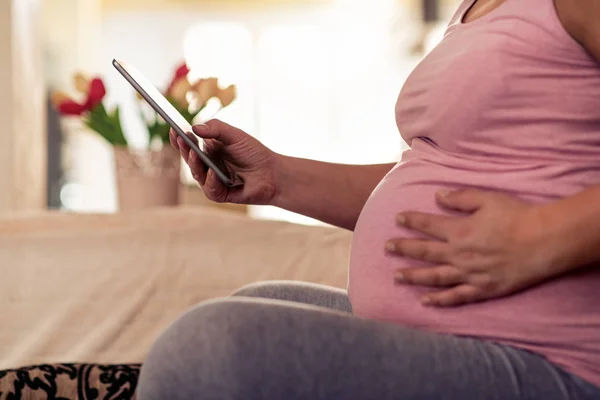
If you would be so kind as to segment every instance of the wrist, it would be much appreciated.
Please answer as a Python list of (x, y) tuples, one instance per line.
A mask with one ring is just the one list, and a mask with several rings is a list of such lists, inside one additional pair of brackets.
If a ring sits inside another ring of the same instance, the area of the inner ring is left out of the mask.
[(286, 200), (289, 196), (288, 194), (290, 190), (292, 176), (294, 175), (290, 172), (294, 169), (291, 165), (293, 161), (292, 157), (282, 155), (274, 152), (273, 155), (273, 177), (275, 185), (275, 192), (269, 204), (269, 205), (281, 208), (285, 208)]
[(549, 275), (554, 276), (568, 272), (582, 266), (586, 262), (583, 250), (579, 245), (577, 230), (577, 222), (567, 213), (562, 210), (562, 204), (558, 202), (555, 202), (543, 205), (534, 206), (535, 220), (530, 223), (536, 224), (539, 235), (539, 241), (540, 245), (538, 250), (541, 254), (541, 258)]
[(526, 239), (523, 243), (528, 243), (528, 247), (523, 250), (529, 253), (529, 258), (532, 262), (533, 268), (546, 279), (560, 273), (560, 269), (564, 266), (563, 259), (564, 261), (565, 244), (555, 239), (561, 236), (560, 230), (562, 229), (561, 224), (556, 221), (556, 216), (551, 211), (540, 205), (533, 205), (526, 214), (522, 222), (522, 232), (525, 232)]

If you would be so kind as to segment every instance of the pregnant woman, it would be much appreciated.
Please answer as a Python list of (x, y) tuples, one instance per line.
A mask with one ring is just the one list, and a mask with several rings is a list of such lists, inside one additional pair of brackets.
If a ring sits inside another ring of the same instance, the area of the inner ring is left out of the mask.
[(233, 296), (203, 303), (181, 317), (157, 340), (142, 369), (138, 394), (143, 399), (303, 399), (449, 400), (482, 399), (579, 400), (600, 398), (600, 2), (596, 0), (464, 0), (451, 21), (444, 39), (416, 68), (403, 87), (395, 110), (400, 134), (410, 146), (398, 164), (363, 166), (338, 165), (287, 157), (273, 153), (246, 133), (216, 120), (194, 128), (194, 133), (206, 141), (207, 151), (226, 160), (227, 166), (246, 180), (243, 188), (226, 189), (177, 136), (171, 135), (171, 144), (181, 152), (208, 197), (214, 201), (274, 205), (354, 231), (347, 291), (300, 283), (256, 284), (242, 289)]

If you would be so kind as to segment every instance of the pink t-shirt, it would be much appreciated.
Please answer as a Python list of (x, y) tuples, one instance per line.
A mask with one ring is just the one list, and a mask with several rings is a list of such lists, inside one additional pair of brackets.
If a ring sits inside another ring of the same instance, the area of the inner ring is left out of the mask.
[(396, 109), (396, 118), (401, 135), (410, 146), (399, 163), (383, 180), (371, 195), (360, 216), (355, 231), (350, 264), (349, 293), (356, 315), (431, 331), (479, 337), (534, 351), (567, 370), (600, 387), (600, 267), (563, 277), (511, 297), (450, 309), (427, 308), (420, 305), (419, 298), (426, 288), (393, 285), (394, 269), (422, 264), (385, 254), (385, 242), (394, 237), (408, 237), (413, 234), (395, 224), (395, 216), (399, 211), (445, 212), (436, 205), (434, 194), (437, 190), (470, 187), (499, 190), (531, 202), (542, 203), (568, 196), (600, 182), (600, 66), (565, 30), (558, 17), (552, 0), (509, 0), (480, 19), (464, 24), (461, 19), (475, 0), (465, 0), (451, 22), (443, 41), (421, 62), (408, 79), (400, 94)]

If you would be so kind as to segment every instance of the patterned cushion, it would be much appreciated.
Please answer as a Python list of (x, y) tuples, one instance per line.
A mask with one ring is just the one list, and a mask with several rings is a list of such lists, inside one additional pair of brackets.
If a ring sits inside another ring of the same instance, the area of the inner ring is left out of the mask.
[(69, 400), (73, 399), (82, 400), (102, 400), (117, 399), (122, 400), (133, 399), (138, 380), (140, 364), (119, 365), (76, 364), (55, 364), (53, 365), (45, 365), (31, 366), (12, 370), (0, 371), (0, 400), (26, 399), (37, 400)]

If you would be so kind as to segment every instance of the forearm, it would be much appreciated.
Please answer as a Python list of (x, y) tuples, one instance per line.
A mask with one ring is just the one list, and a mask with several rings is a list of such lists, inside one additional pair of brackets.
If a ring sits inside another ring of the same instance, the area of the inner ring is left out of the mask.
[(542, 206), (538, 210), (540, 223), (543, 228), (542, 232), (546, 237), (546, 248), (549, 254), (547, 266), (557, 273), (566, 273), (594, 263), (600, 264), (600, 185), (591, 187), (573, 196)]
[(359, 215), (366, 201), (376, 186), (395, 164), (365, 165), (349, 165), (328, 163), (291, 157), (279, 156), (276, 169), (278, 185), (278, 190), (272, 205), (350, 230), (354, 229)]

